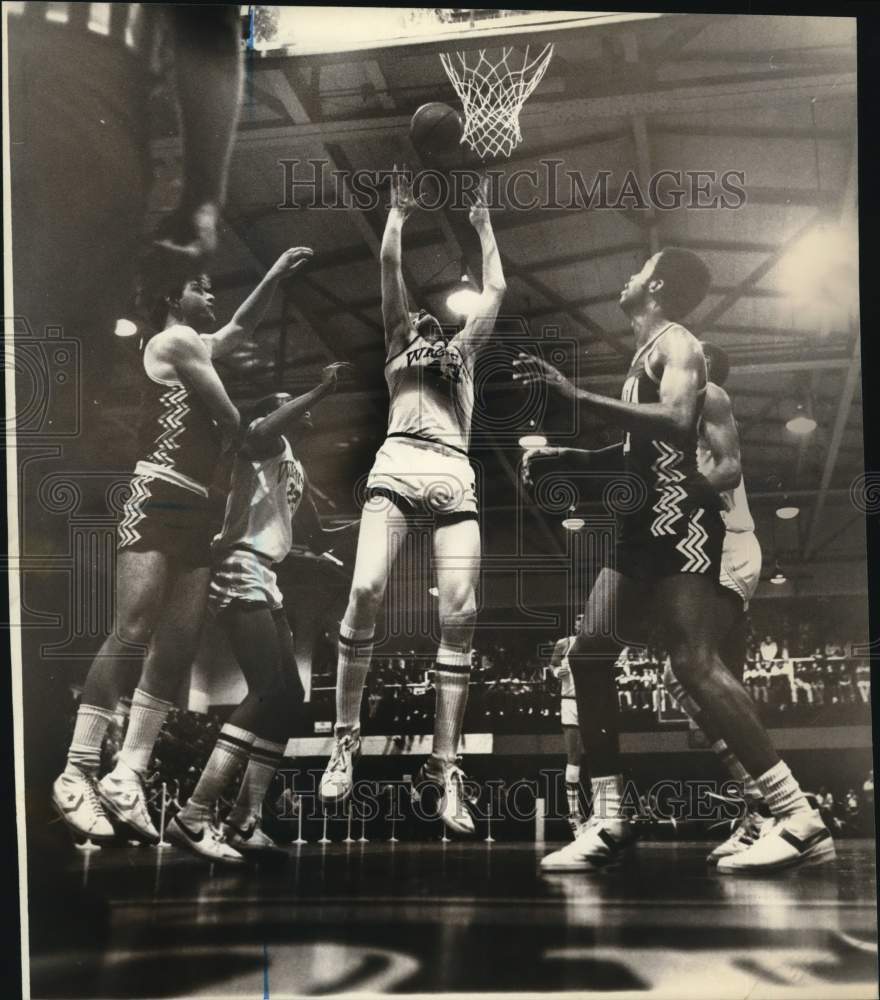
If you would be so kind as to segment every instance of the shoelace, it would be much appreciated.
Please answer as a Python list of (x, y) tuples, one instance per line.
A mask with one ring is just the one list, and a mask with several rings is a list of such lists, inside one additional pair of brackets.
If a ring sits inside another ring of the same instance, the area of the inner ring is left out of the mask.
[(328, 771), (343, 771), (347, 769), (345, 758), (345, 752), (352, 753), (352, 741), (347, 737), (337, 742), (328, 765)]
[(98, 817), (103, 818), (106, 814), (97, 792), (96, 783), (94, 779), (87, 777), (85, 781), (86, 790), (85, 791), (85, 797), (88, 805)]

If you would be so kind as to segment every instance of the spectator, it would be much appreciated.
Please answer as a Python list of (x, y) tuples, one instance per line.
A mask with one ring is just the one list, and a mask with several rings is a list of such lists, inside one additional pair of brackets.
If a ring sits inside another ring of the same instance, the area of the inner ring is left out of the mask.
[(759, 648), (761, 660), (768, 662), (773, 660), (777, 657), (778, 651), (778, 643), (768, 634), (761, 643)]

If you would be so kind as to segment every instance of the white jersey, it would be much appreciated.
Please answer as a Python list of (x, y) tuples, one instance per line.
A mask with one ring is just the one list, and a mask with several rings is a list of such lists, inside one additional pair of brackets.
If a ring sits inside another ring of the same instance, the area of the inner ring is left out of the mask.
[[(726, 531), (737, 533), (753, 533), (755, 529), (755, 524), (751, 514), (743, 478), (741, 477), (738, 485), (732, 489), (720, 493), (724, 506), (721, 514)], [(698, 444), (698, 469), (705, 475), (707, 469), (711, 467), (712, 455), (701, 438)]]
[(471, 363), (462, 353), (455, 337), (449, 343), (439, 342), (433, 344), (417, 334), (405, 348), (386, 362), (385, 375), (390, 397), (388, 437), (409, 437), (437, 443), (454, 449), (467, 455), (474, 402), (474, 390)]
[(560, 696), (563, 698), (571, 698), (575, 697), (575, 688), (569, 658), (569, 654), (575, 641), (576, 636), (571, 636), (566, 640), (567, 644), (565, 652), (561, 659), (559, 667), (557, 668), (556, 675), (560, 682)]
[(289, 553), (292, 543), (292, 520), (303, 497), (305, 480), (302, 464), (296, 459), (286, 438), (282, 438), (284, 446), (281, 454), (265, 459), (251, 459), (241, 453), (235, 461), (222, 531), (214, 538), (214, 551), (219, 554), (235, 549), (247, 549), (275, 563), (282, 561)]

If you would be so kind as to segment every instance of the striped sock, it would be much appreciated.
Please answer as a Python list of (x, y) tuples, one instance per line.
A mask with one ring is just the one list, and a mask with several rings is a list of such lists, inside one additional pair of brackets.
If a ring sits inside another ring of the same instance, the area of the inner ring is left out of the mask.
[(796, 780), (788, 767), (783, 761), (779, 761), (775, 766), (756, 778), (755, 782), (761, 791), (772, 814), (777, 817), (789, 817), (796, 813), (806, 812), (812, 814), (813, 810)]
[(70, 774), (77, 771), (94, 775), (99, 771), (102, 743), (108, 727), (114, 715), (110, 710), (88, 704), (80, 704), (77, 713), (74, 730), (67, 757), (65, 772)]
[(234, 725), (226, 723), (222, 728), (216, 743), (200, 776), (198, 782), (183, 811), (184, 820), (208, 820), (213, 818), (215, 804), (231, 782), (236, 772), (247, 759), (251, 746), (255, 739), (254, 734)]
[(336, 694), (336, 718), (335, 731), (337, 736), (347, 732), (356, 733), (360, 728), (361, 705), (364, 687), (372, 658), (374, 631), (373, 627), (357, 629), (349, 627), (344, 621), (340, 627), (338, 651)]
[(623, 819), (620, 815), (622, 787), (623, 783), (622, 774), (591, 778), (592, 800), (591, 816), (604, 820), (612, 820)]
[(565, 785), (569, 816), (573, 818), (581, 818), (582, 814), (580, 806), (579, 795), (580, 769), (578, 765), (567, 764), (565, 771)]
[(260, 817), (262, 813), (262, 805), (270, 784), (283, 756), (285, 744), (273, 742), (256, 737), (251, 745), (249, 758), (236, 801), (228, 817), (228, 822), (240, 829), (246, 829), (253, 819)]
[(172, 703), (155, 697), (137, 687), (133, 695), (127, 733), (118, 759), (137, 773), (144, 774), (148, 769), (155, 744), (169, 711), (174, 707)]
[(467, 702), (471, 668), (469, 653), (457, 652), (441, 647), (435, 667), (436, 704), (432, 756), (437, 759), (450, 762), (456, 759)]

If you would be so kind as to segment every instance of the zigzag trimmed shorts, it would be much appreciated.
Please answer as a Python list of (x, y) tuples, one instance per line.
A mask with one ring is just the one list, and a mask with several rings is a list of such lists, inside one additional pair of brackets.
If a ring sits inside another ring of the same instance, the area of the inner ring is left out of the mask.
[(719, 511), (702, 507), (695, 507), (655, 533), (650, 522), (644, 516), (622, 517), (618, 519), (614, 561), (611, 567), (625, 576), (640, 580), (649, 580), (684, 573), (706, 574), (718, 582), (720, 574), (722, 550), (725, 536), (725, 527)]
[(211, 543), (218, 526), (209, 500), (191, 491), (150, 475), (136, 475), (132, 477), (130, 492), (123, 506), (123, 516), (117, 527), (117, 546), (119, 550), (150, 551), (162, 552), (180, 564), (192, 568), (211, 566)]

